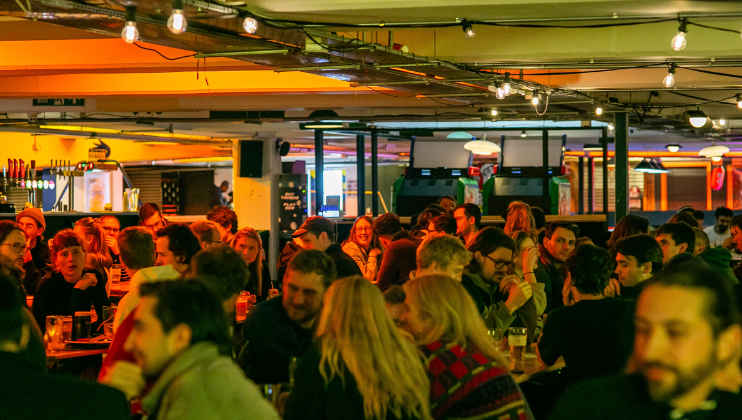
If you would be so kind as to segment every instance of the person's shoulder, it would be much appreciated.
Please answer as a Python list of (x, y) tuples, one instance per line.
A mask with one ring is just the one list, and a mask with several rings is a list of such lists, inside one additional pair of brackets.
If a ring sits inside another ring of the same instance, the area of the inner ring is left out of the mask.
[(716, 418), (721, 419), (738, 419), (742, 418), (742, 394), (738, 393), (733, 393), (725, 391), (718, 391), (717, 402)]
[(282, 297), (280, 296), (262, 302), (250, 308), (243, 324), (243, 332), (251, 333), (260, 330), (265, 330), (270, 327), (273, 328), (287, 318), (284, 312), (282, 304)]
[(60, 280), (60, 276), (58, 272), (52, 271), (44, 276), (39, 282), (36, 288), (35, 294), (44, 293), (53, 288), (61, 284)]
[(704, 232), (708, 234), (715, 233), (715, 225), (711, 225), (703, 229)]
[(97, 383), (97, 382), (83, 380), (78, 378), (62, 375), (44, 375), (44, 388), (49, 392), (53, 392), (61, 390), (68, 394), (72, 393), (79, 396), (88, 403), (95, 404), (99, 406), (107, 406), (114, 403), (120, 403), (125, 404), (126, 399), (123, 393), (117, 389)]
[[(641, 410), (642, 401), (641, 390), (644, 386), (636, 375), (627, 376), (623, 375), (613, 376), (601, 377), (580, 382), (570, 387), (560, 399), (550, 419), (587, 418), (591, 414), (615, 418), (615, 410), (623, 411), (635, 406), (635, 410)], [(612, 412), (613, 416), (608, 416)]]

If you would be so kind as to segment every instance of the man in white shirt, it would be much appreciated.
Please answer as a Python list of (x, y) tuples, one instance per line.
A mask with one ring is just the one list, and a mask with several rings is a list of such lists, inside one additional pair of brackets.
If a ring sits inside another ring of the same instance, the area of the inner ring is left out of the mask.
[(715, 212), (715, 225), (706, 228), (704, 231), (709, 237), (709, 241), (712, 247), (719, 247), (723, 246), (730, 249), (733, 248), (731, 237), (730, 225), (733, 215), (733, 211), (725, 207), (718, 207)]

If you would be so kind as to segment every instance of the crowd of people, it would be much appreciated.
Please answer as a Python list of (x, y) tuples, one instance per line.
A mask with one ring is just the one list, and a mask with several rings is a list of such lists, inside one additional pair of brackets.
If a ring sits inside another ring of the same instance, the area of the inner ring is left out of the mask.
[[(742, 217), (725, 208), (716, 209), (714, 226), (704, 228), (694, 209), (686, 207), (654, 230), (646, 218), (630, 214), (617, 222), (605, 248), (594, 245), (604, 238), (581, 238), (578, 226), (567, 220), (545, 221), (544, 212), (523, 202), (509, 203), (503, 228), (483, 225), (479, 207), (445, 195), (413, 218), (407, 231), (396, 214), (357, 217), (346, 240), (339, 244), (336, 223), (319, 215), (306, 219), (277, 257), (276, 278), (272, 276), (260, 232), (240, 225), (233, 210), (218, 206), (203, 220), (188, 225), (168, 222), (156, 204), (142, 205), (139, 225), (123, 228), (115, 215), (82, 219), (46, 240), (44, 215), (33, 207), (0, 224), (0, 388), (5, 396), (0, 411), (9, 418), (129, 418), (133, 415), (160, 420), (199, 419), (470, 419), (665, 418), (742, 419), (742, 319), (739, 312), (741, 267), (731, 269), (733, 254), (742, 253)], [(98, 374), (98, 384), (45, 372), (44, 336), (47, 316), (101, 310), (111, 304), (112, 269), (118, 266), (130, 289), (116, 305), (112, 342)], [(540, 363), (550, 366), (563, 359), (565, 368), (537, 374), (518, 384), (492, 334), (522, 328)], [(254, 384), (290, 384), (288, 397), (272, 405)], [(236, 320), (238, 299), (248, 296), (245, 320)], [(33, 404), (43, 392), (45, 404)]]

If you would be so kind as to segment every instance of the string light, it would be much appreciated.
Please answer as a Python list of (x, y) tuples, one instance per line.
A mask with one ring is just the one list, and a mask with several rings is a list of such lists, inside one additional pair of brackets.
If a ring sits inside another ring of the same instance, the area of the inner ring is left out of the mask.
[(258, 31), (259, 24), (257, 20), (251, 17), (246, 17), (243, 21), (243, 28), (246, 33), (250, 34), (254, 34)]
[(127, 16), (127, 20), (125, 26), (122, 31), (121, 34), (122, 39), (127, 43), (131, 44), (139, 40), (139, 32), (136, 26), (136, 7), (127, 7), (126, 10)]
[(723, 156), (715, 156), (711, 157), (711, 159), (713, 162), (720, 162), (722, 160)]
[(666, 147), (669, 152), (674, 153), (678, 152), (682, 147), (681, 145), (677, 144), (668, 144)]
[(742, 109), (742, 94), (736, 94), (737, 107), (740, 109)]
[(671, 64), (667, 75), (663, 80), (663, 82), (664, 86), (668, 88), (673, 87), (675, 83), (675, 79), (674, 74), (675, 76), (676, 68), (677, 67), (675, 64)]
[(497, 110), (493, 108), (491, 111), (491, 115), (494, 116), (495, 116), (499, 113), (498, 112)]
[(720, 126), (725, 126), (726, 124), (726, 120), (723, 118), (721, 118), (718, 123), (719, 123)]
[(466, 38), (471, 38), (475, 37), (476, 34), (471, 24), (465, 19), (464, 18), (461, 22), (462, 27)]
[(168, 29), (174, 34), (178, 35), (186, 32), (188, 23), (183, 13), (183, 9), (182, 0), (174, 0), (172, 13), (167, 22)]
[(673, 37), (671, 44), (672, 48), (676, 51), (680, 51), (686, 48), (687, 43), (686, 39), (687, 27), (687, 19), (681, 19), (680, 22), (681, 22), (678, 31), (679, 31), (675, 37)]
[(533, 91), (533, 96), (531, 100), (532, 105), (537, 107), (540, 102), (540, 95), (537, 89)]
[(608, 125), (608, 129), (609, 131), (613, 131), (615, 127), (614, 126), (613, 124), (609, 123)]
[(527, 137), (526, 131), (524, 129), (521, 133), (520, 137), (524, 138)]
[(511, 93), (511, 84), (510, 73), (505, 73), (505, 78), (503, 84), (503, 91), (505, 96), (509, 96)]
[(598, 106), (595, 110), (595, 114), (599, 116), (603, 114), (603, 110), (602, 107)]

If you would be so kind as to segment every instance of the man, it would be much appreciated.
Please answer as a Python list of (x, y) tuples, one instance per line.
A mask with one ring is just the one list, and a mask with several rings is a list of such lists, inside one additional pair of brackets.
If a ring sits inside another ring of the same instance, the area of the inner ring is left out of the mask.
[(132, 379), (125, 365), (117, 365), (118, 361), (134, 361), (133, 355), (125, 350), (125, 344), (133, 329), (134, 321), (132, 314), (140, 300), (140, 288), (147, 283), (163, 281), (171, 281), (180, 279), (180, 273), (175, 271), (171, 265), (155, 266), (155, 245), (151, 234), (143, 226), (125, 228), (120, 234), (117, 240), (117, 244), (120, 251), (122, 270), (127, 272), (131, 279), (128, 292), (119, 302), (113, 321), (114, 337), (110, 347), (99, 372), (99, 382), (126, 391), (129, 387), (121, 384), (129, 384)]
[(392, 213), (386, 213), (376, 218), (373, 223), (373, 230), (385, 248), (384, 257), (377, 276), (377, 286), (383, 291), (394, 285), (400, 285), (407, 281), (411, 272), (416, 270), (416, 251), (422, 240), (413, 237), (407, 232), (402, 229), (399, 217)]
[(23, 269), (25, 273), (23, 280), (24, 287), (29, 295), (33, 295), (40, 280), (50, 272), (52, 268), (51, 254), (48, 245), (43, 242), (42, 237), (46, 227), (45, 219), (40, 209), (36, 208), (27, 208), (20, 212), (16, 217), (16, 223), (21, 230), (23, 230), (26, 240), (26, 250), (23, 261)]
[(307, 219), (295, 233), (291, 234), (295, 241), (303, 250), (314, 250), (321, 251), (328, 255), (333, 261), (335, 265), (338, 278), (341, 278), (354, 275), (362, 275), (360, 269), (351, 256), (344, 252), (340, 246), (334, 243), (335, 235), (335, 226), (333, 222), (321, 216), (314, 216)]
[(708, 236), (711, 244), (714, 247), (728, 246), (729, 244), (726, 243), (727, 239), (731, 237), (730, 227), (731, 221), (734, 216), (731, 209), (724, 207), (720, 207), (715, 210), (715, 225), (703, 229)]
[(620, 240), (615, 244), (616, 255), (615, 259), (616, 265), (615, 271), (619, 281), (612, 280), (603, 292), (606, 297), (617, 297), (636, 301), (648, 279), (661, 272), (663, 265), (663, 252), (656, 240), (648, 235), (642, 234), (627, 237)]
[(23, 231), (13, 222), (9, 220), (0, 221), (0, 275), (4, 275), (13, 280), (19, 296), (23, 298), (21, 304), (26, 308), (26, 291), (22, 281), (23, 266), (24, 256), (27, 254), (26, 249), (26, 238)]
[(694, 214), (697, 224), (699, 229), (704, 229), (704, 222), (705, 216), (704, 212), (700, 211), (701, 210), (696, 210)]
[(455, 217), (449, 214), (442, 214), (444, 215), (437, 216), (432, 219), (431, 220), (428, 227), (428, 236), (432, 236), (455, 235), (457, 231), (458, 226)]
[(435, 236), (426, 238), (418, 249), (416, 258), (417, 262), (417, 270), (414, 277), (421, 277), (426, 275), (437, 274), (445, 275), (461, 282), (464, 268), (471, 260), (472, 256), (463, 245), (459, 239), (449, 235)]
[(326, 254), (317, 250), (305, 250), (296, 254), (289, 263), (283, 282), (283, 295), (281, 299), (275, 298), (261, 303), (252, 308), (243, 324), (242, 335), (247, 343), (240, 363), (248, 377), (257, 383), (281, 383), (289, 381), (289, 365), (292, 357), (299, 357), (311, 344), (314, 334), (315, 324), (320, 312), (324, 293), (337, 276), (333, 260)]
[(716, 273), (706, 268), (692, 271), (665, 272), (651, 280), (642, 292), (637, 303), (632, 368), (633, 374), (592, 380), (572, 387), (559, 403), (551, 416), (551, 420), (574, 419), (639, 420), (650, 419), (742, 419), (742, 396), (718, 390), (715, 384), (715, 375), (718, 369), (734, 358), (742, 343), (739, 315), (731, 289)]
[(538, 312), (534, 297), (542, 302), (546, 300), (542, 289), (519, 279), (518, 275), (508, 275), (514, 266), (513, 257), (516, 248), (514, 241), (499, 228), (487, 227), (479, 232), (469, 243), (467, 249), (472, 254), (472, 258), (462, 279), (462, 283), (474, 300), (488, 327), (506, 329), (511, 326), (528, 327), (529, 338), (533, 338), (537, 319), (542, 314)]
[(196, 237), (186, 225), (180, 224), (172, 224), (156, 232), (155, 247), (156, 245), (156, 259), (155, 266), (171, 265), (178, 272), (182, 275), (187, 271), (192, 257), (197, 252), (201, 249), (200, 243)]
[(559, 357), (563, 357), (566, 367), (562, 369), (560, 385), (568, 385), (580, 380), (605, 375), (622, 373), (632, 349), (634, 332), (633, 327), (634, 301), (605, 297), (602, 292), (608, 284), (614, 264), (607, 250), (590, 245), (583, 245), (564, 263), (568, 273), (565, 285), (571, 305), (561, 307), (554, 310), (548, 315), (537, 349), (537, 356), (543, 363), (550, 366), (556, 363)]
[(25, 321), (23, 309), (17, 297), (17, 289), (7, 277), (0, 275), (0, 392), (2, 396), (2, 418), (13, 419), (89, 419), (126, 420), (130, 418), (129, 406), (123, 394), (115, 389), (66, 375), (51, 375), (46, 372), (44, 364), (38, 365), (32, 364), (24, 354), (33, 336), (40, 334), (34, 324)]
[(188, 278), (196, 279), (207, 285), (222, 303), (229, 320), (235, 319), (236, 305), (240, 292), (246, 288), (250, 277), (249, 271), (241, 255), (230, 247), (214, 247), (200, 251), (193, 257), (190, 271)]
[(139, 209), (140, 225), (147, 229), (154, 237), (156, 232), (168, 225), (167, 220), (163, 218), (160, 208), (156, 203), (146, 203)]
[(238, 230), (238, 222), (236, 213), (227, 207), (222, 206), (213, 209), (206, 216), (207, 220), (211, 221), (217, 224), (220, 234), (222, 243), (229, 244)]
[[(109, 250), (109, 254), (111, 257), (113, 264), (121, 265), (120, 255), (120, 251), (118, 247), (117, 240), (120, 233), (120, 222), (114, 215), (105, 215), (100, 218), (104, 234), (104, 238)], [(125, 282), (130, 280), (130, 278), (125, 270), (122, 267), (120, 275), (120, 281)]]
[(538, 244), (543, 243), (544, 233), (546, 226), (545, 215), (542, 209), (538, 207), (531, 206), (531, 212), (533, 216), (535, 224), (535, 233), (538, 239)]
[(466, 203), (456, 207), (453, 213), (457, 223), (457, 230), (456, 235), (460, 237), (466, 245), (475, 236), (478, 231), (481, 220), (481, 211), (479, 207), (472, 203)]
[(539, 248), (540, 257), (538, 263), (537, 268), (534, 273), (539, 283), (543, 283), (547, 301), (545, 313), (550, 313), (550, 311), (559, 307), (563, 306), (562, 291), (564, 279), (560, 268), (575, 248), (576, 238), (579, 237), (579, 229), (574, 223), (563, 221), (556, 221), (547, 226), (542, 244)]
[(205, 220), (193, 222), (189, 227), (194, 234), (200, 241), (201, 249), (204, 250), (214, 247), (221, 246), (223, 243), (221, 239), (221, 233), (219, 230), (219, 225), (211, 221)]
[(455, 197), (449, 195), (445, 195), (438, 199), (437, 204), (444, 208), (447, 214), (453, 214), (454, 210), (457, 205), (457, 201)]
[(229, 200), (224, 197), (224, 193), (226, 193), (229, 189), (229, 182), (225, 180), (226, 181), (222, 181), (221, 185), (218, 187), (214, 185), (212, 194), (210, 198), (210, 208), (214, 208), (220, 206), (226, 206), (229, 204)]
[(126, 343), (126, 349), (132, 353), (137, 361), (135, 366), (127, 362), (118, 362), (130, 365), (133, 374), (138, 372), (143, 384), (145, 380), (155, 381), (152, 389), (141, 399), (142, 407), (152, 418), (160, 420), (186, 420), (207, 419), (232, 420), (248, 418), (277, 420), (279, 415), (229, 357), (230, 339), (229, 327), (221, 303), (202, 282), (191, 280), (148, 283), (141, 287), (141, 301), (134, 313), (134, 328)]
[[(726, 240), (724, 245), (726, 248), (734, 250), (738, 255), (742, 250), (742, 215), (738, 215), (733, 218), (731, 224), (730, 233), (731, 231), (731, 237)], [(735, 267), (733, 271), (738, 281), (742, 282), (742, 264), (740, 264)], [(729, 244), (727, 247), (727, 240)]]
[(656, 239), (660, 246), (663, 252), (663, 258), (664, 270), (677, 269), (690, 269), (707, 266), (705, 262), (698, 257), (694, 257), (692, 253), (695, 248), (695, 234), (692, 227), (682, 221), (675, 223), (667, 223), (661, 226), (656, 232)]
[(733, 287), (739, 283), (732, 270), (731, 265), (731, 253), (726, 249), (722, 247), (711, 248), (708, 235), (702, 230), (698, 228), (693, 228), (695, 236), (695, 247), (692, 256), (701, 258), (712, 270), (716, 271), (732, 285)]

